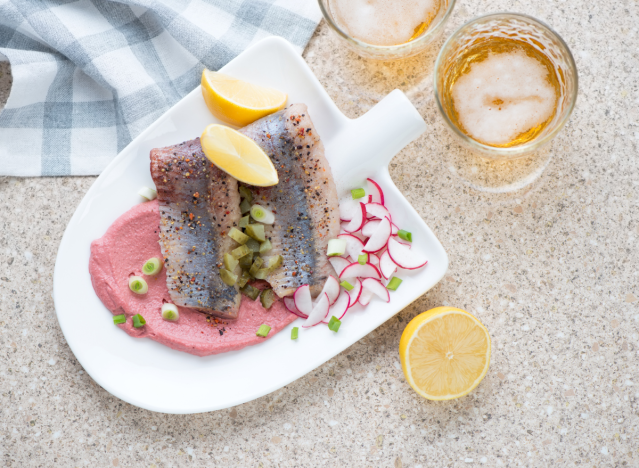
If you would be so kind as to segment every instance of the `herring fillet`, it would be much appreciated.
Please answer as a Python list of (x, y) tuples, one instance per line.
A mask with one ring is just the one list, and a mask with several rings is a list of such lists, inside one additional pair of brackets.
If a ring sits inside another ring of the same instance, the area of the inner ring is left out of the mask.
[(267, 279), (276, 294), (281, 297), (291, 295), (299, 286), (309, 284), (313, 297), (320, 293), (328, 276), (336, 276), (327, 256), (328, 240), (338, 237), (340, 230), (338, 195), (329, 164), (324, 155), (324, 147), (315, 129), (304, 104), (293, 104), (283, 110), (265, 117), (239, 130), (258, 144), (271, 159), (278, 173), (279, 182), (276, 186), (264, 188), (250, 187), (255, 194), (254, 203), (263, 204), (275, 212), (275, 223), (265, 231), (271, 241), (272, 249), (267, 255), (283, 255), (283, 265), (272, 273)]
[(199, 138), (165, 148), (158, 148), (151, 151), (151, 174), (157, 189), (160, 213), (160, 243), (167, 272), (167, 285), (171, 299), (177, 305), (192, 308), (208, 314), (228, 319), (237, 319), (241, 296), (236, 286), (228, 286), (221, 280), (219, 269), (223, 264), (223, 255), (235, 248), (235, 243), (227, 234), (232, 227), (238, 225), (241, 215), (239, 207), (240, 200), (237, 180), (211, 164), (202, 151)]

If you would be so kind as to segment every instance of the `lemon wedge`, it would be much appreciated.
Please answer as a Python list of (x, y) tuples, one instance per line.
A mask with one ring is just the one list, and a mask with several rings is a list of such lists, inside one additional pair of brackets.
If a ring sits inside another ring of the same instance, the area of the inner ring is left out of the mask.
[(462, 397), (474, 389), (485, 376), (489, 367), (491, 352), (491, 339), (488, 331), (478, 319), (463, 310), (450, 307), (438, 307), (418, 315), (407, 325), (400, 340), (399, 350), (402, 367), (408, 382), (415, 391), (425, 398), (432, 400), (447, 400)]
[(201, 137), (201, 143), (204, 153), (210, 161), (222, 170), (238, 180), (247, 184), (257, 186), (272, 186), (278, 184), (278, 174), (268, 155), (251, 139), (229, 127), (217, 124), (210, 124), (204, 131)]
[(287, 94), (280, 91), (246, 82), (221, 73), (215, 72), (205, 69), (202, 74), (201, 82), (203, 96), (207, 106), (213, 115), (222, 120), (236, 126), (243, 127), (265, 116), (280, 110), (285, 106), (287, 99)]

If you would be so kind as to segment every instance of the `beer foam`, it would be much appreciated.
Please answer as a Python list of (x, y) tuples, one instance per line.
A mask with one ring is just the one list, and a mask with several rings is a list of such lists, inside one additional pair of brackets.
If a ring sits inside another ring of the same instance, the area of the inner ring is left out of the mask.
[(424, 22), (430, 23), (439, 10), (439, 0), (373, 0), (331, 0), (330, 7), (335, 21), (351, 36), (369, 44), (387, 46), (401, 44), (409, 41), (414, 34), (416, 29)]
[(557, 98), (555, 89), (548, 79), (548, 69), (539, 61), (527, 55), (521, 50), (495, 54), (491, 54), (483, 61), (472, 64), (469, 72), (459, 77), (451, 91), (459, 121), (471, 137), (488, 145), (504, 145), (514, 140), (521, 134), (544, 122), (553, 115)]

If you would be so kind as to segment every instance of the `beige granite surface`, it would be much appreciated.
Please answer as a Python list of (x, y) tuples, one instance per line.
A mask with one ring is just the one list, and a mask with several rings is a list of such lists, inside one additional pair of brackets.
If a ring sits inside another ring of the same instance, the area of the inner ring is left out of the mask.
[[(396, 86), (406, 93), (429, 124), (429, 131), (394, 158), (391, 173), (396, 183), (441, 240), (450, 257), (450, 270), (442, 282), (410, 307), (322, 367), (273, 394), (227, 410), (197, 415), (163, 415), (142, 410), (120, 401), (95, 384), (76, 361), (59, 328), (51, 296), (53, 266), (64, 227), (94, 178), (0, 179), (0, 467), (157, 467), (190, 466), (291, 467), (295, 466), (372, 467), (534, 466), (639, 467), (639, 52), (639, 3), (635, 0), (613, 2), (484, 0), (459, 3), (445, 34), (479, 13), (502, 10), (525, 12), (551, 23), (574, 51), (581, 79), (579, 101), (569, 124), (550, 147), (554, 158), (534, 187), (513, 195), (488, 195), (468, 189), (442, 164), (442, 153), (457, 150), (434, 106), (431, 83), (433, 53), (397, 63), (377, 63), (363, 60), (342, 48), (322, 23), (304, 55), (331, 97), (349, 117), (358, 117)], [(457, 305), (479, 316), (494, 338), (490, 372), (478, 388), (465, 398), (448, 402), (426, 402), (409, 388), (399, 367), (397, 348), (402, 329), (414, 315), (440, 304)], [(0, 63), (0, 99), (5, 99), (10, 85), (9, 66)]]

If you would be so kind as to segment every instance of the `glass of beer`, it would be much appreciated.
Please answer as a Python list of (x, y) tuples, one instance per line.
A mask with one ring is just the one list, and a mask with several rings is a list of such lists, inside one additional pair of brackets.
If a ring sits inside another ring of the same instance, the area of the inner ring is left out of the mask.
[(456, 0), (317, 0), (324, 17), (330, 27), (347, 46), (362, 57), (381, 60), (393, 60), (407, 57), (417, 54), (425, 49), (441, 35)]
[(578, 80), (576, 65), (568, 46), (551, 28), (540, 21), (526, 15), (505, 13), (498, 13), (479, 17), (465, 24), (450, 37), (441, 50), (435, 63), (434, 88), (437, 105), (448, 126), (466, 148), (487, 158), (499, 160), (520, 158), (538, 151), (555, 137), (569, 119), (577, 98)]

